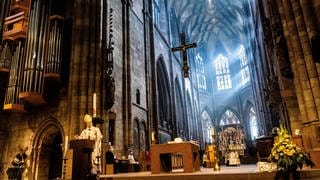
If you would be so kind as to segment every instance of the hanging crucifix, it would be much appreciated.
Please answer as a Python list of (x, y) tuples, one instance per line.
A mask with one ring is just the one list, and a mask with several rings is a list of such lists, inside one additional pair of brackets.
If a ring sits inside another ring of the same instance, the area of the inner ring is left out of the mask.
[(182, 33), (180, 34), (181, 44), (180, 46), (171, 48), (172, 52), (181, 51), (182, 51), (183, 59), (183, 66), (184, 76), (185, 78), (189, 77), (189, 68), (187, 59), (187, 55), (186, 51), (187, 49), (197, 47), (197, 44), (195, 43), (190, 44), (186, 44), (186, 40), (185, 35), (186, 34)]

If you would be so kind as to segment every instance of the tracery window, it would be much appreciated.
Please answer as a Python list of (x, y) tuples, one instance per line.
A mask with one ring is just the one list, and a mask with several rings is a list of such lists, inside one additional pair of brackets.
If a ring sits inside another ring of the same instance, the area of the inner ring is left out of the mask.
[(238, 118), (232, 111), (228, 110), (225, 110), (227, 111), (222, 115), (220, 122), (220, 126), (222, 126), (234, 124), (240, 124), (240, 120)]
[(248, 61), (246, 55), (245, 50), (243, 45), (241, 45), (240, 48), (239, 57), (240, 55), (240, 59), (241, 75), (241, 85), (244, 85), (250, 81), (250, 77), (248, 65)]
[(196, 60), (196, 68), (198, 84), (198, 88), (205, 90), (207, 89), (206, 81), (206, 77), (205, 74), (203, 58), (198, 54), (197, 53)]
[(203, 141), (206, 143), (211, 143), (212, 141), (211, 130), (213, 127), (212, 123), (211, 123), (212, 121), (210, 117), (210, 116), (207, 111), (203, 111), (201, 115), (202, 122), (203, 136)]
[(229, 63), (227, 58), (220, 54), (216, 59), (215, 62), (216, 77), (217, 85), (217, 89), (220, 90), (228, 89), (232, 88), (232, 85), (230, 72), (229, 67)]
[(251, 132), (251, 138), (252, 140), (256, 139), (257, 136), (258, 138), (258, 125), (257, 120), (256, 113), (253, 107), (251, 107), (249, 113), (250, 126)]
[(153, 0), (154, 4), (153, 2), (154, 6), (153, 4), (153, 17), (154, 25), (158, 27), (159, 29), (160, 27), (160, 3), (159, 1), (161, 0)]
[(204, 64), (203, 59), (198, 53), (196, 56), (196, 69), (197, 73), (201, 73), (204, 74), (205, 73), (204, 68)]

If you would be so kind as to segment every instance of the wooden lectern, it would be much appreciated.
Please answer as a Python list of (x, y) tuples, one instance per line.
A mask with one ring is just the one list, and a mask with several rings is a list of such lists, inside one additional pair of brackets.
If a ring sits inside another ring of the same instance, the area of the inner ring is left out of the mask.
[(77, 140), (71, 140), (70, 143), (70, 148), (73, 149), (73, 154), (72, 173), (72, 179), (86, 179), (90, 172), (92, 159), (91, 154), (94, 148), (95, 142), (94, 140), (84, 139), (81, 139)]

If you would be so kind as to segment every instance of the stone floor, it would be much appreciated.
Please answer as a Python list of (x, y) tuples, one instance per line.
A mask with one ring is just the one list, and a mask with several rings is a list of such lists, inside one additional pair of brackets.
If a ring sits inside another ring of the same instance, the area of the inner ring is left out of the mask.
[[(213, 171), (213, 169), (207, 168), (201, 168), (200, 172), (188, 173), (183, 173), (182, 170), (177, 170), (174, 172), (165, 173), (157, 174), (151, 174), (151, 172), (123, 173), (111, 175), (101, 175), (99, 179), (111, 180), (115, 179), (116, 180), (140, 180), (138, 179), (147, 180), (190, 180), (194, 179), (199, 180), (207, 180), (209, 179), (220, 180), (271, 180), (276, 179), (276, 172), (257, 172), (257, 165), (242, 165), (237, 167), (230, 167), (222, 166), (220, 171)], [(312, 179), (316, 180), (320, 180), (320, 169), (303, 168), (305, 169), (299, 170), (300, 174), (300, 180), (308, 180)]]

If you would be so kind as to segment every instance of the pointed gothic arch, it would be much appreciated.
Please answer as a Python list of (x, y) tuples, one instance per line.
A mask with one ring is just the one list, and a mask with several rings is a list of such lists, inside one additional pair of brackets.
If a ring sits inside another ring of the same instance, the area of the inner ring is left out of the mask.
[(157, 112), (158, 122), (157, 120), (159, 130), (160, 138), (159, 142), (163, 142), (164, 143), (167, 141), (172, 139), (173, 133), (172, 128), (173, 130), (173, 123), (171, 117), (171, 109), (170, 105), (172, 104), (171, 101), (169, 78), (167, 69), (162, 55), (161, 54), (157, 61), (156, 72), (157, 70), (157, 103), (158, 101), (157, 110), (158, 108)]
[(221, 126), (221, 124), (220, 124), (222, 119), (225, 117), (223, 117), (227, 111), (228, 112), (229, 112), (233, 114), (237, 120), (235, 121), (239, 121), (238, 124), (242, 124), (243, 123), (241, 119), (240, 118), (240, 114), (235, 110), (229, 106), (225, 107), (224, 109), (218, 117), (216, 124), (219, 126)]
[(147, 149), (148, 142), (147, 133), (148, 135), (146, 123), (143, 119), (142, 121), (141, 124), (140, 128), (141, 126), (140, 135), (140, 147), (141, 145), (140, 150), (142, 151), (146, 151)]
[(32, 179), (53, 179), (61, 176), (62, 170), (62, 164), (63, 154), (61, 144), (64, 144), (66, 140), (64, 131), (62, 126), (58, 120), (53, 117), (48, 117), (48, 119), (40, 124), (35, 133), (33, 140), (32, 149), (33, 149), (30, 156), (31, 162), (30, 170), (32, 175)]
[(210, 133), (211, 128), (214, 127), (214, 126), (212, 118), (213, 117), (211, 112), (209, 108), (206, 105), (201, 112), (200, 117), (201, 123), (202, 138), (201, 146), (204, 147), (206, 146), (204, 145), (211, 143), (212, 141), (212, 137)]
[(246, 141), (246, 130), (244, 126), (242, 119), (240, 122), (240, 117), (238, 113), (229, 107), (226, 107), (222, 114), (218, 117), (220, 117), (217, 122), (218, 131), (217, 129), (218, 138), (219, 148), (222, 153), (223, 156), (228, 156), (228, 154), (230, 150), (234, 150), (238, 151), (240, 155), (244, 155), (246, 148), (247, 150)]
[(184, 111), (184, 106), (182, 93), (181, 86), (180, 86), (178, 78), (176, 76), (175, 83), (175, 108), (176, 112), (175, 113), (176, 123), (177, 135), (180, 137), (186, 138), (188, 132), (187, 119), (185, 116)]
[(194, 116), (193, 111), (193, 104), (191, 99), (191, 95), (189, 91), (187, 91), (186, 94), (186, 112), (187, 110), (186, 118), (188, 122), (188, 124), (189, 138), (194, 140), (198, 140), (198, 125), (197, 120)]
[(133, 121), (133, 131), (132, 138), (133, 136), (132, 144), (129, 149), (129, 150), (134, 152), (134, 154), (138, 157), (141, 151), (145, 151), (147, 149), (148, 141), (146, 135), (147, 137), (148, 131), (147, 133), (146, 122), (143, 120), (138, 119), (140, 118), (135, 117)]
[(138, 154), (138, 153), (140, 150), (141, 145), (140, 142), (140, 126), (139, 119), (135, 117), (133, 123), (133, 142), (132, 146), (130, 150), (134, 152), (134, 154)]

